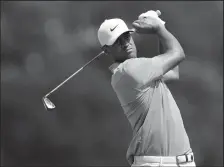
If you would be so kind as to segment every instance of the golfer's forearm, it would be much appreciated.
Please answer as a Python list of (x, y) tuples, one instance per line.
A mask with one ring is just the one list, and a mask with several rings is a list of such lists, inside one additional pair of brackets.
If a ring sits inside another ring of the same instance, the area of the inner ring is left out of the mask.
[(159, 54), (161, 54), (165, 53), (166, 50), (165, 49), (160, 40), (159, 38), (158, 43), (158, 48)]
[[(163, 79), (166, 80), (170, 80), (168, 79), (174, 80), (179, 79), (179, 67), (177, 64), (177, 66), (173, 68), (173, 69), (169, 71), (165, 74), (163, 75)], [(162, 54), (166, 52), (166, 50), (162, 44), (160, 40), (158, 40), (158, 45), (159, 49), (158, 47), (159, 53), (160, 54)]]
[[(164, 49), (160, 51), (166, 51), (163, 53), (168, 52), (176, 52), (180, 53), (180, 56), (185, 56), (184, 53), (184, 52), (180, 44), (176, 38), (163, 26), (161, 26), (158, 31), (157, 34), (159, 38), (160, 43), (161, 41), (162, 48), (160, 49)], [(164, 50), (165, 49), (167, 50)]]
[(180, 62), (184, 60), (185, 56), (184, 52), (180, 44), (174, 36), (167, 30), (166, 30), (165, 26), (160, 26), (157, 32), (157, 33), (160, 43), (161, 41), (162, 46), (165, 50), (165, 51), (154, 58), (155, 61), (159, 61), (162, 68), (163, 75), (164, 75), (171, 70), (173, 70)]

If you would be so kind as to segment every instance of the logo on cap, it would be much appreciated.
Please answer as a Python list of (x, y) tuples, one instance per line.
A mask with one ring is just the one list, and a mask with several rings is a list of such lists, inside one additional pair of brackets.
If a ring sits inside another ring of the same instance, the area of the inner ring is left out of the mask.
[(117, 24), (114, 28), (110, 28), (111, 33), (119, 24)]

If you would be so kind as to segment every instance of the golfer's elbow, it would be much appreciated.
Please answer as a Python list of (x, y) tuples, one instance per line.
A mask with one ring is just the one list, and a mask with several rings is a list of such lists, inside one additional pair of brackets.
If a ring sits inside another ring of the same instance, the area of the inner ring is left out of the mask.
[(183, 60), (187, 57), (186, 56), (183, 49), (182, 50), (182, 46), (180, 50), (179, 49), (179, 54), (182, 60)]
[(180, 61), (183, 61), (186, 57), (184, 52), (183, 49), (181, 49), (178, 54), (180, 58)]
[(181, 48), (183, 47), (179, 47), (172, 49), (171, 53), (172, 51), (173, 55), (175, 55), (175, 57), (179, 60), (177, 61), (182, 62), (186, 57), (183, 49)]

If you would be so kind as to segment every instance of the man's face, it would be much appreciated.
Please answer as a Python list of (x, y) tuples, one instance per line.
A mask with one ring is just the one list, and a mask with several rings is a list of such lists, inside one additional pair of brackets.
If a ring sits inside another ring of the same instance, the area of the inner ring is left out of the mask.
[(136, 58), (137, 56), (137, 52), (135, 44), (132, 37), (131, 36), (130, 32), (126, 32), (119, 36), (119, 37), (112, 46), (108, 46), (107, 52), (114, 57), (116, 61), (118, 61), (122, 62), (126, 60), (127, 59), (132, 58)]

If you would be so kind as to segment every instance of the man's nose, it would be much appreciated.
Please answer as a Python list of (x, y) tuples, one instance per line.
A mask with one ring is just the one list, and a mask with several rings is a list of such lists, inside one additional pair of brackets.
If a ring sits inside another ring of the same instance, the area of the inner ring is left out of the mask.
[(127, 48), (129, 44), (129, 41), (128, 41), (124, 39), (122, 39), (121, 43), (122, 41), (122, 46), (123, 48)]

